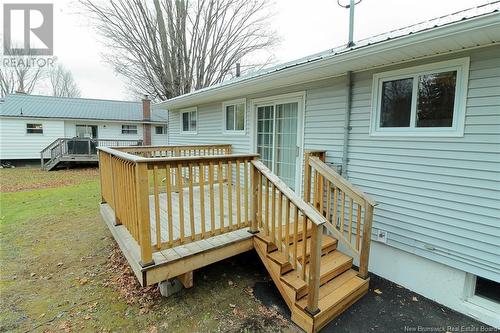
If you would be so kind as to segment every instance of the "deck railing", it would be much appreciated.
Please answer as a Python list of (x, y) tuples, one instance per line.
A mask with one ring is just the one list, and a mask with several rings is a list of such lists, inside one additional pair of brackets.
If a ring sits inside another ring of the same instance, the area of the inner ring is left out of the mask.
[(40, 152), (41, 166), (43, 168), (45, 164), (45, 160), (51, 161), (58, 158), (72, 155), (85, 156), (92, 156), (97, 157), (97, 147), (139, 146), (142, 145), (142, 140), (127, 140), (105, 139), (80, 138), (75, 137), (73, 138), (58, 138), (46, 147)]
[(373, 210), (376, 203), (371, 197), (358, 189), (351, 183), (341, 176), (324, 162), (325, 156), (323, 152), (307, 152), (305, 156), (304, 187), (304, 199), (325, 216), (327, 221), (325, 225), (328, 231), (332, 232), (338, 239), (342, 243), (351, 251), (353, 256), (359, 260), (359, 276), (366, 279), (368, 275), (368, 266), (373, 216)]
[(129, 147), (122, 147), (118, 150), (143, 157), (171, 157), (194, 156), (203, 156), (226, 155), (232, 154), (232, 146), (229, 144), (208, 144), (206, 145), (177, 145), (155, 146)]
[[(121, 147), (117, 149), (99, 148), (102, 201), (108, 203), (114, 210), (116, 224), (124, 225), (140, 246), (143, 266), (152, 263), (152, 252), (161, 250), (222, 234), (249, 226), (250, 186), (249, 182), (250, 162), (259, 155), (254, 154), (238, 155), (200, 155), (207, 152), (205, 146), (184, 146), (183, 150), (192, 152), (198, 149), (195, 156), (167, 157), (142, 157), (125, 152), (130, 149)], [(149, 221), (154, 220), (152, 229)]]
[[(299, 277), (307, 284), (308, 303), (306, 308), (311, 315), (318, 313), (318, 304), (320, 281), (320, 258), (321, 260), (323, 226), (326, 222), (325, 218), (284, 183), (278, 176), (274, 174), (260, 161), (254, 159), (252, 174), (252, 212), (251, 216), (252, 222), (251, 231), (260, 231), (265, 237), (269, 237), (271, 241), (299, 273)], [(309, 256), (306, 249), (310, 249)]]

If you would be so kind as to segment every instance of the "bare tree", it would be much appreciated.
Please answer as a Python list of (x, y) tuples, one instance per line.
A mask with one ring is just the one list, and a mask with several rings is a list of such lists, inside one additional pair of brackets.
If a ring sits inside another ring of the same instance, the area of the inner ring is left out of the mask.
[(58, 63), (58, 65), (52, 68), (49, 74), (49, 82), (52, 96), (61, 97), (81, 97), (81, 92), (76, 83), (71, 72), (62, 65)]
[(0, 66), (0, 92), (2, 97), (17, 91), (30, 94), (45, 77), (45, 73), (44, 68), (37, 65), (31, 62), (32, 57), (29, 55), (26, 56), (18, 54), (14, 52), (5, 52), (4, 57), (9, 64)]
[[(278, 41), (274, 33), (268, 30), (271, 15), (268, 0), (112, 0), (98, 3), (98, 0), (79, 0), (97, 22), (97, 29), (104, 37), (111, 52), (105, 55), (105, 59), (114, 66), (115, 71), (129, 79), (134, 91), (148, 94), (158, 99), (167, 99), (220, 82), (232, 75), (236, 64), (241, 62), (243, 69), (246, 62), (254, 61), (260, 52), (268, 50)], [(272, 59), (268, 56), (261, 63), (267, 63)]]

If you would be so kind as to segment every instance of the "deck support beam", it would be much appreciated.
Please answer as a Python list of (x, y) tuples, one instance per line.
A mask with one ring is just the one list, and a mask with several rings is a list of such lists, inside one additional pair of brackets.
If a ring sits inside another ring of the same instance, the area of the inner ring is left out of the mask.
[(191, 272), (187, 272), (177, 277), (182, 285), (185, 287), (183, 288), (192, 288), (194, 284), (193, 277), (193, 271), (189, 271)]

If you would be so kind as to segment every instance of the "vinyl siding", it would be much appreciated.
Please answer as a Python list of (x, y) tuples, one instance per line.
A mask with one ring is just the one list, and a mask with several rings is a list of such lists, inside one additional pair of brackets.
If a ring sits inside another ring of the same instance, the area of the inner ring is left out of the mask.
[(348, 175), (350, 180), (365, 191), (373, 195), (379, 204), (375, 209), (374, 232), (380, 229), (388, 231), (388, 244), (419, 255), (500, 282), (500, 75), (499, 46), (473, 51), (465, 55), (470, 55), (470, 73), (467, 96), (464, 136), (456, 138), (382, 137), (372, 137), (368, 136), (371, 111), (372, 78), (375, 71), (359, 73), (354, 76), (353, 98), (350, 137), (348, 151)]
[[(98, 125), (98, 138), (103, 139), (132, 140), (143, 140), (143, 126), (141, 123), (119, 122), (104, 122), (72, 121), (65, 121), (65, 136), (70, 138), (76, 136), (76, 125)], [(137, 125), (137, 134), (122, 134), (121, 129), (123, 125)]]
[[(40, 159), (40, 151), (56, 139), (64, 136), (64, 121), (53, 120), (8, 118), (2, 117), (0, 120), (0, 159)], [(43, 134), (26, 134), (26, 123), (41, 123), (43, 127)]]
[[(76, 124), (98, 125), (98, 137), (102, 139), (133, 140), (143, 140), (143, 125), (139, 123), (125, 123), (74, 121), (54, 120), (40, 119), (30, 119), (10, 118), (2, 117), (0, 120), (0, 159), (36, 159), (40, 158), (40, 151), (58, 138), (66, 137), (70, 138), (76, 136)], [(43, 123), (43, 134), (26, 134), (26, 123)], [(138, 134), (121, 134), (121, 124), (137, 124)]]
[[(373, 234), (382, 229), (388, 232), (388, 245), (487, 278), (500, 282), (500, 56), (500, 45), (485, 48), (353, 74), (353, 95), (348, 148), (348, 178), (356, 185), (374, 197), (378, 204), (375, 210)], [(470, 70), (466, 105), (465, 130), (463, 137), (369, 137), (373, 73), (450, 59), (470, 56)], [(346, 99), (346, 83), (344, 77), (281, 88), (246, 97), (248, 103), (251, 99), (291, 92), (306, 91), (304, 133), (304, 149), (327, 150), (327, 162), (340, 164), (342, 156)], [(198, 106), (198, 135), (179, 135), (179, 112), (170, 112), (170, 144), (215, 143), (232, 143), (235, 152), (248, 152), (251, 148), (248, 126), (246, 136), (230, 137), (222, 135), (222, 103)]]
[(167, 145), (168, 143), (168, 141), (167, 134), (161, 134), (163, 135), (155, 134), (154, 133), (154, 128), (153, 126), (152, 133), (151, 137), (152, 136), (151, 140), (152, 145)]
[(327, 150), (327, 162), (340, 164), (342, 160), (343, 141), (344, 133), (344, 123), (346, 103), (346, 84), (343, 78), (338, 78), (325, 87), (306, 90), (304, 142), (305, 150)]
[(248, 125), (248, 106), (246, 110), (245, 125), (245, 134), (232, 135), (223, 133), (223, 124), (222, 101), (219, 103), (197, 106), (197, 134), (186, 134), (180, 132), (180, 113), (179, 109), (174, 112), (169, 112), (169, 131), (168, 136), (169, 144), (175, 145), (186, 144), (232, 144), (233, 153), (247, 153), (251, 150), (250, 143)]

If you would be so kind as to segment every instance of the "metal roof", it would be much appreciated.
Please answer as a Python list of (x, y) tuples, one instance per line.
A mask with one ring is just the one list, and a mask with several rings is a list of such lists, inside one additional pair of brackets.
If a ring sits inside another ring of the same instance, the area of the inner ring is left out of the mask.
[[(412, 36), (430, 34), (434, 31), (444, 27), (455, 26), (460, 30), (460, 26), (469, 21), (483, 17), (494, 15), (496, 20), (500, 22), (500, 0), (495, 0), (483, 5), (447, 15), (402, 28), (361, 40), (355, 42), (352, 47), (340, 46), (315, 54), (311, 55), (292, 61), (284, 63), (229, 80), (179, 96), (157, 104), (157, 107), (183, 107), (186, 100), (195, 101), (197, 95), (204, 95), (214, 90), (219, 93), (225, 91), (225, 87), (239, 86), (249, 82), (257, 82), (258, 79), (264, 78), (268, 80), (276, 74), (299, 67), (328, 61), (340, 56), (353, 57), (357, 56), (367, 49), (397, 41), (403, 43), (407, 39), (409, 44)], [(420, 55), (415, 53), (414, 55), (408, 55), (405, 57), (396, 58), (385, 64), (411, 59), (415, 59)], [(445, 51), (429, 52), (429, 54), (438, 54)], [(360, 68), (348, 68), (345, 70), (357, 70)], [(364, 68), (370, 68), (367, 61), (363, 61), (367, 64)], [(378, 63), (372, 66), (379, 66), (384, 64)], [(461, 49), (467, 48), (461, 45)], [(463, 30), (467, 30), (464, 25)], [(451, 46), (447, 48), (451, 51)]]
[[(72, 98), (21, 94), (10, 94), (0, 101), (0, 116), (21, 117), (53, 118), (64, 119), (80, 119), (99, 120), (143, 122), (143, 115), (142, 102), (136, 102), (109, 100), (78, 98)], [(151, 113), (151, 122), (167, 122), (167, 115), (165, 111), (158, 110)]]

